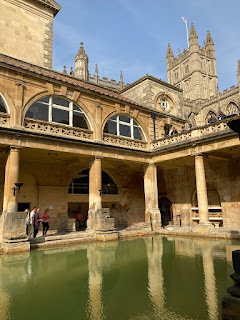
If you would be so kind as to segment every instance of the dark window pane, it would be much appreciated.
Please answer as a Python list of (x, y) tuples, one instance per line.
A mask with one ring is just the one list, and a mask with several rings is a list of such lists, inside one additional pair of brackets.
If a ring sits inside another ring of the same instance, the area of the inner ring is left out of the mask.
[(69, 112), (64, 110), (61, 110), (56, 108), (52, 108), (52, 121), (55, 122), (65, 124), (69, 124)]
[(27, 118), (30, 118), (44, 121), (48, 121), (48, 112), (49, 108), (48, 105), (44, 105), (37, 102), (34, 102), (30, 107), (27, 112), (26, 115)]
[(84, 129), (88, 129), (88, 128), (85, 117), (83, 114), (77, 112), (73, 112), (73, 126), (76, 127), (82, 128)]
[(58, 105), (63, 106), (68, 108), (69, 106), (69, 102), (65, 100), (59, 98), (53, 97), (52, 99), (52, 103)]
[(73, 105), (73, 110), (75, 110), (81, 112), (82, 112), (81, 108), (80, 108), (74, 104)]
[(49, 97), (44, 97), (38, 100), (36, 101), (45, 103), (49, 104)]
[(142, 140), (141, 130), (137, 127), (134, 127), (134, 139)]
[(127, 116), (122, 116), (120, 115), (119, 117), (119, 121), (126, 122), (126, 123), (130, 123), (130, 118), (126, 117)]
[(117, 135), (117, 123), (113, 121), (109, 120), (106, 124), (104, 128), (104, 132), (107, 133), (115, 135)]
[(140, 126), (135, 122), (137, 121), (133, 120), (133, 125), (138, 126)]
[(5, 112), (6, 114), (6, 110), (4, 102), (1, 96), (0, 97), (0, 112)]
[(112, 120), (117, 120), (117, 115), (113, 116), (109, 119)]
[(129, 126), (124, 125), (120, 124), (119, 127), (120, 131), (120, 135), (123, 136), (127, 137), (131, 137), (131, 127)]

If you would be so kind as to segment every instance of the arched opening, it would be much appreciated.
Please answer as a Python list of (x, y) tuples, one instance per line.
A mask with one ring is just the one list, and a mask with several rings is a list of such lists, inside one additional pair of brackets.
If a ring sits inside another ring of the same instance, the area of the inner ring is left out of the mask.
[(205, 123), (208, 124), (216, 123), (218, 121), (216, 113), (212, 111), (209, 111), (205, 119)]
[[(220, 226), (218, 225), (222, 226), (223, 224), (222, 210), (221, 203), (221, 199), (219, 194), (217, 190), (213, 188), (207, 188), (208, 205), (209, 217), (209, 221), (215, 225)], [(195, 189), (193, 196), (192, 207), (192, 219), (195, 223), (199, 221), (199, 213), (198, 206), (197, 193)]]
[(159, 200), (159, 207), (161, 214), (161, 218), (162, 226), (164, 227), (170, 224), (172, 220), (172, 204), (170, 200), (166, 197), (161, 197)]
[(0, 93), (0, 112), (3, 113), (7, 113), (7, 110), (6, 105)]
[[(69, 194), (68, 201), (68, 218), (72, 219), (76, 219), (76, 227), (77, 231), (85, 229), (88, 216), (89, 202), (89, 169), (85, 169), (78, 173), (71, 182), (69, 186), (68, 193)], [(117, 184), (109, 174), (102, 170), (102, 187), (101, 191), (102, 197), (102, 204), (104, 208), (115, 208), (116, 204), (118, 203), (119, 199), (118, 200), (119, 190)], [(81, 217), (79, 214), (83, 215), (82, 216), (82, 220), (79, 224), (78, 217)]]
[(235, 115), (239, 115), (239, 108), (234, 102), (230, 102), (232, 103), (229, 103), (228, 107), (227, 105), (226, 114), (228, 116), (233, 115), (237, 114)]
[(120, 136), (132, 139), (141, 140), (145, 140), (144, 137), (143, 131), (137, 122), (132, 118), (126, 115), (124, 115), (119, 114), (111, 117), (105, 124), (103, 132), (109, 134)]
[(171, 114), (175, 113), (175, 105), (172, 98), (168, 97), (170, 96), (165, 94), (166, 93), (161, 93), (156, 97), (155, 104), (155, 108), (160, 111), (163, 112), (167, 113), (171, 113)]
[(34, 102), (29, 108), (26, 113), (25, 117), (28, 118), (44, 121), (57, 123), (67, 125), (74, 127), (78, 127), (84, 129), (89, 129), (89, 124), (86, 116), (84, 112), (72, 101), (70, 101), (61, 97), (49, 96), (41, 98)]

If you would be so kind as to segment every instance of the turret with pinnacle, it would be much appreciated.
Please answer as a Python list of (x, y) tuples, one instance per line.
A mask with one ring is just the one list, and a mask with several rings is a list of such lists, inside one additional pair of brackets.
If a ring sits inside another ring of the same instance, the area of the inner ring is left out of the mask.
[(79, 50), (75, 58), (75, 73), (74, 71), (75, 76), (79, 78), (84, 80), (88, 80), (89, 76), (88, 67), (88, 56), (87, 56), (83, 47), (83, 41), (82, 43), (81, 41)]

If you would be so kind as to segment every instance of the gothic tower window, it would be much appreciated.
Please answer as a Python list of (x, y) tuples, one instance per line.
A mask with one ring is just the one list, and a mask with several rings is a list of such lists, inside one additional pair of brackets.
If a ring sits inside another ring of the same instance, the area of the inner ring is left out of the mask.
[(2, 97), (1, 98), (1, 93), (0, 95), (0, 112), (5, 113), (7, 113), (6, 109), (7, 111), (5, 103)]
[(143, 140), (143, 134), (142, 130), (135, 120), (125, 115), (115, 115), (108, 120), (104, 128), (104, 133), (112, 134), (114, 135), (121, 136), (133, 139), (142, 140)]
[(187, 64), (185, 67), (185, 73), (188, 73), (189, 71), (189, 66)]
[(205, 122), (205, 123), (209, 124), (217, 122), (217, 116), (215, 112), (211, 111), (210, 110), (206, 117)]
[(239, 115), (239, 109), (237, 105), (235, 103), (231, 102), (228, 106), (226, 112), (227, 115), (232, 115), (236, 114)]
[(59, 123), (75, 127), (79, 127), (84, 129), (88, 129), (87, 119), (85, 115), (81, 109), (71, 101), (66, 100), (62, 98), (52, 96), (48, 96), (40, 99), (34, 102), (29, 108), (25, 116), (29, 118), (45, 121)]

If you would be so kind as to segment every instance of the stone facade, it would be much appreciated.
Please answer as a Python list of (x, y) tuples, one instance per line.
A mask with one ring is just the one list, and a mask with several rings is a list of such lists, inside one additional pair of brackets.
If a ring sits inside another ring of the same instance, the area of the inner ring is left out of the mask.
[[(20, 212), (27, 206), (40, 208), (42, 213), (48, 207), (51, 219), (50, 228), (60, 231), (73, 229), (77, 211), (81, 209), (85, 219), (88, 213), (90, 230), (99, 231), (141, 223), (154, 231), (169, 223), (174, 225), (191, 226), (198, 225), (201, 231), (216, 227), (223, 226), (232, 230), (240, 227), (239, 216), (239, 204), (240, 143), (237, 135), (228, 128), (225, 121), (207, 124), (203, 120), (208, 109), (227, 107), (232, 100), (237, 104), (238, 88), (233, 88), (229, 91), (202, 102), (186, 100), (183, 89), (147, 75), (118, 92), (85, 79), (87, 72), (86, 65), (77, 64), (77, 74), (69, 75), (65, 72), (61, 73), (14, 58), (15, 52), (9, 56), (0, 53), (0, 185), (0, 200), (2, 205), (1, 228), (1, 238), (5, 243), (8, 252), (6, 225), (16, 225), (16, 221), (8, 220), (9, 214)], [(86, 63), (88, 59), (82, 46), (75, 61), (84, 58)], [(98, 234), (99, 239), (116, 238), (116, 233), (107, 235)], [(42, 5), (41, 1), (34, 1), (35, 5), (41, 7), (43, 11), (53, 9)], [(85, 182), (74, 186), (75, 177), (85, 178)], [(168, 135), (173, 127), (177, 128), (178, 134)], [(110, 180), (104, 186), (103, 182), (104, 173)], [(16, 183), (24, 183), (19, 192)], [(14, 247), (20, 247), (13, 235)], [(44, 37), (39, 30), (39, 34), (44, 42)], [(111, 193), (113, 185), (116, 189)]]

